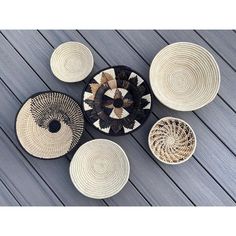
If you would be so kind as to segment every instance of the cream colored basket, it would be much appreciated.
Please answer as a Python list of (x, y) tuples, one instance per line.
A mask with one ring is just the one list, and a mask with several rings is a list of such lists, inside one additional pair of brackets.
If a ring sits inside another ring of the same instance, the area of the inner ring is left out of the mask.
[(102, 199), (110, 197), (118, 193), (124, 186), (128, 180), (130, 171), (130, 167), (128, 159), (125, 153), (121, 147), (117, 144), (109, 140), (105, 139), (95, 139), (84, 144), (78, 149), (73, 158), (70, 165), (70, 173), (71, 179), (76, 188), (83, 194), (88, 197), (98, 199)]
[(83, 132), (84, 126), (84, 121), (83, 114), (77, 102), (72, 98), (65, 94), (57, 92), (44, 92), (33, 95), (25, 102), (19, 111), (16, 118), (16, 125), (15, 125), (17, 137), (23, 148), (30, 154), (39, 158), (50, 159), (59, 157), (64, 155), (71, 151), (78, 143)]
[(179, 42), (167, 46), (164, 48), (156, 55), (151, 64), (150, 71), (150, 82), (153, 92), (160, 102), (172, 109), (182, 111), (189, 111), (198, 109), (204, 106), (213, 100), (217, 94), (220, 84), (220, 72), (217, 63), (212, 55), (207, 50), (200, 46), (189, 42)]
[(82, 80), (86, 78), (92, 70), (94, 62), (92, 53), (91, 52), (86, 46), (78, 42), (67, 42), (58, 46), (54, 51), (51, 57), (50, 63), (51, 69), (53, 73), (58, 79), (63, 81), (66, 82), (77, 82)]
[(196, 146), (196, 137), (194, 132), (190, 125), (184, 121), (180, 119), (172, 117), (165, 117), (156, 122), (151, 129), (149, 134), (148, 141), (150, 149), (155, 157), (164, 163), (169, 164), (179, 164), (184, 162), (188, 160), (193, 154), (195, 150)]

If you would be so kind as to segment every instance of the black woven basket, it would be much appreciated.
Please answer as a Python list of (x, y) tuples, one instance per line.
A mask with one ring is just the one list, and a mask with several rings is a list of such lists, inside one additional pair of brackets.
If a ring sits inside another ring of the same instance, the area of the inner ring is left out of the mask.
[(115, 136), (127, 134), (139, 128), (146, 121), (151, 109), (151, 96), (149, 87), (142, 77), (136, 72), (130, 68), (125, 66), (116, 66), (104, 69), (92, 77), (85, 88), (83, 95), (83, 105), (84, 113), (88, 121), (96, 128), (100, 131), (106, 134)]

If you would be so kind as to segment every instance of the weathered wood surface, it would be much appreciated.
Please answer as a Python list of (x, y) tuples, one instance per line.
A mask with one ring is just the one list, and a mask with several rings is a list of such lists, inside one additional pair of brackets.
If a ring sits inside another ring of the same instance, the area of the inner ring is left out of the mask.
[[(198, 205), (235, 205), (236, 199), (236, 118), (235, 113), (236, 103), (235, 99), (236, 79), (235, 68), (236, 64), (235, 51), (235, 45), (236, 33), (232, 31), (149, 31), (80, 31), (73, 30), (67, 31), (7, 31), (3, 30), (0, 35), (0, 112), (0, 146), (2, 151), (0, 157), (0, 205), (44, 205), (121, 206)], [(68, 171), (70, 161), (73, 153), (57, 160), (40, 160), (32, 157), (23, 151), (18, 143), (14, 131), (14, 120), (21, 103), (34, 93), (46, 90), (53, 90), (62, 91), (73, 96), (80, 104), (82, 90), (86, 81), (74, 84), (66, 84), (56, 79), (51, 72), (49, 64), (50, 57), (55, 47), (64, 42), (72, 40), (82, 42), (90, 48), (94, 56), (95, 62), (92, 74), (106, 66), (123, 64), (131, 67), (140, 72), (148, 82), (149, 66), (153, 58), (158, 51), (169, 43), (180, 41), (188, 41), (197, 43), (207, 48), (213, 54), (220, 66), (222, 78), (219, 94), (211, 104), (195, 112), (177, 112), (164, 107), (155, 99), (152, 113), (143, 127), (135, 132), (124, 137), (109, 137), (100, 133), (87, 124), (81, 144), (93, 138), (109, 138), (122, 146), (128, 155), (131, 166), (131, 175), (128, 183), (122, 191), (114, 197), (103, 200), (95, 200), (87, 198), (75, 190), (71, 182)], [(166, 115), (170, 115), (182, 118), (191, 124), (196, 132), (198, 140), (198, 146), (193, 158), (179, 166), (169, 166), (162, 164), (154, 159), (148, 147), (147, 136), (149, 130), (155, 121)]]

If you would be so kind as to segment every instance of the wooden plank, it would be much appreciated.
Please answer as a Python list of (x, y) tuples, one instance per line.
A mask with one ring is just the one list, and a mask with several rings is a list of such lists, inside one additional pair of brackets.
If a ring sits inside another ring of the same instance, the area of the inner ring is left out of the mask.
[[(128, 46), (126, 42), (122, 41), (120, 36), (114, 32), (110, 31), (81, 31), (85, 38), (93, 45), (93, 47), (97, 49), (102, 56), (104, 58), (111, 64), (126, 64), (137, 70), (143, 74), (144, 78), (148, 78), (148, 72), (149, 68), (139, 56)], [(155, 98), (153, 110), (156, 115), (160, 114), (160, 105)], [(222, 150), (220, 148), (225, 148), (219, 140), (215, 138), (216, 145), (211, 148)], [(235, 193), (235, 189), (234, 186), (229, 185), (229, 189)], [(114, 55), (110, 53), (112, 51), (119, 52), (119, 55), (114, 56)], [(202, 124), (198, 118), (193, 121), (196, 122), (200, 125)], [(205, 135), (205, 132), (199, 135), (200, 138), (201, 135)], [(225, 172), (224, 174), (225, 178), (228, 178)], [(191, 119), (188, 123), (192, 124)], [(232, 177), (236, 176), (234, 172)], [(191, 177), (191, 173), (189, 173), (190, 179)], [(187, 115), (189, 113), (182, 113)], [(234, 159), (233, 155), (230, 156)], [(232, 184), (236, 184), (233, 182), (232, 180)], [(188, 191), (185, 188), (184, 191)], [(175, 174), (178, 175), (178, 173)]]
[(215, 49), (220, 56), (224, 59), (233, 67), (234, 71), (236, 71), (236, 62), (235, 58), (236, 52), (236, 34), (234, 31), (230, 30), (198, 30), (197, 32), (206, 40), (209, 45)]
[[(135, 189), (131, 183), (132, 182), (128, 182), (122, 190), (122, 191), (118, 193), (118, 194), (111, 198), (107, 198), (106, 201), (106, 203), (110, 206), (149, 206), (149, 203), (143, 199), (140, 194), (139, 195), (136, 189)], [(132, 195), (136, 197), (135, 198), (133, 197), (132, 196)]]
[[(154, 165), (150, 159), (148, 154), (140, 147), (136, 148), (137, 145), (135, 140), (131, 136), (127, 135), (126, 138), (126, 146), (130, 147), (132, 155), (129, 155), (129, 158), (132, 159), (132, 164), (131, 168), (135, 168), (136, 166), (143, 165), (142, 172), (143, 172), (141, 176), (140, 173), (132, 172), (130, 178), (133, 183), (136, 187), (146, 185), (147, 189), (147, 192), (143, 192), (145, 196), (151, 203), (155, 205), (159, 204), (166, 205), (186, 205), (191, 204), (187, 198), (184, 195), (173, 183), (158, 166)], [(34, 69), (39, 74), (41, 73), (38, 66), (41, 60), (49, 61), (51, 53), (51, 48), (47, 53), (47, 42), (43, 39), (41, 35), (34, 31), (26, 31), (23, 39), (19, 40), (20, 35), (18, 35), (16, 31), (17, 36), (18, 40), (14, 40), (10, 39), (14, 45), (18, 45), (20, 41), (28, 45), (32, 44), (36, 46), (33, 48), (33, 52), (28, 52), (30, 49), (22, 51), (23, 55)], [(79, 97), (83, 87), (80, 82), (78, 87), (70, 87), (70, 95)], [(156, 186), (161, 185), (165, 186), (165, 189), (158, 188), (152, 189), (153, 186), (156, 182)], [(138, 154), (142, 156), (143, 160), (138, 160), (135, 155), (137, 154), (136, 149), (139, 150)], [(32, 61), (27, 57), (31, 53), (35, 53), (35, 57), (32, 56)], [(34, 36), (30, 36), (30, 34), (38, 34), (38, 37)], [(36, 37), (38, 41), (29, 41)], [(132, 196), (134, 192), (137, 196), (137, 191), (132, 191)], [(105, 63), (101, 63), (101, 67), (102, 69)], [(47, 78), (41, 77), (46, 81), (48, 80), (48, 76)], [(45, 43), (45, 47), (42, 48), (42, 44)], [(21, 46), (17, 46), (17, 48), (21, 49)], [(67, 86), (63, 85), (62, 89)], [(123, 203), (124, 199), (121, 199), (122, 203)], [(95, 137), (100, 137), (99, 133), (98, 136)], [(45, 53), (47, 55), (45, 58)], [(54, 87), (51, 88), (54, 89)]]
[[(200, 206), (205, 205), (234, 205), (234, 202), (220, 187), (198, 164), (194, 159), (193, 159), (176, 168), (172, 166), (171, 167), (164, 164), (160, 164), (164, 170), (168, 173), (168, 175), (175, 179), (179, 185), (191, 199), (195, 204)], [(166, 187), (166, 183), (158, 182), (155, 180), (155, 176), (151, 174), (155, 168), (157, 162), (152, 161), (148, 167), (151, 172), (147, 175), (143, 167), (147, 161), (140, 153), (140, 147), (135, 145), (134, 143), (127, 143), (126, 139), (117, 138), (113, 140), (117, 142), (124, 148), (129, 157), (134, 156), (139, 161), (139, 165), (134, 166), (132, 161), (134, 160), (130, 158), (131, 164), (131, 173), (139, 173), (139, 177), (144, 179), (149, 178), (145, 182), (145, 184), (135, 184), (141, 192), (149, 192), (151, 188), (154, 193), (156, 188), (163, 191)], [(154, 122), (151, 123), (150, 120), (154, 116), (150, 116), (149, 121), (145, 123), (143, 129), (145, 133), (141, 132), (141, 129), (137, 130), (138, 135), (136, 136), (140, 142), (145, 145), (149, 153), (152, 154), (148, 149), (148, 144), (146, 138), (149, 130), (145, 127), (151, 128), (156, 120), (154, 117)], [(101, 134), (97, 134), (97, 131), (92, 128), (89, 128), (90, 131), (94, 136), (102, 138), (106, 138), (106, 135)], [(165, 192), (166, 198), (170, 197), (171, 193)], [(132, 146), (136, 147), (134, 152)], [(161, 201), (158, 205), (162, 205)], [(143, 135), (146, 133), (146, 136)], [(153, 202), (153, 199), (150, 200)]]
[[(202, 109), (195, 111), (195, 112), (220, 139), (236, 154), (236, 118), (233, 110), (228, 108), (227, 105), (221, 102), (219, 103), (219, 99), (215, 99), (212, 103)], [(193, 31), (160, 31), (160, 34), (170, 43), (181, 41), (188, 41), (196, 43), (204, 47), (211, 52), (217, 61), (219, 65), (221, 72), (221, 85), (219, 93), (227, 103), (235, 109), (236, 105), (235, 94), (236, 82), (235, 78), (236, 74), (215, 52)], [(221, 112), (224, 111), (224, 114)]]
[[(1, 153), (0, 160), (1, 164), (0, 169), (0, 175), (2, 180), (8, 187), (15, 197), (17, 198), (21, 205), (33, 205), (37, 206), (56, 205), (61, 205), (57, 198), (51, 194), (49, 189), (47, 186), (38, 175), (36, 171), (32, 167), (25, 159), (6, 136), (0, 128), (0, 145)], [(1, 100), (3, 99), (1, 96)], [(2, 105), (1, 108), (2, 111)]]
[(11, 194), (6, 186), (2, 181), (0, 178), (0, 206), (19, 206), (19, 204), (12, 194)]
[[(236, 134), (235, 123), (234, 112), (229, 109), (224, 103), (217, 104), (214, 102), (210, 104), (213, 109), (220, 114), (219, 108), (228, 112), (221, 114), (222, 119), (215, 119), (215, 117), (211, 117), (210, 106), (207, 106), (203, 109), (199, 109), (196, 113), (216, 134), (219, 138), (225, 142), (234, 153), (236, 153)], [(133, 36), (133, 31), (124, 31), (120, 33), (132, 44), (136, 41), (134, 47), (137, 51), (141, 51), (146, 49), (149, 45), (153, 45), (152, 48), (156, 47), (155, 51), (148, 50), (144, 53), (141, 53), (141, 55), (149, 65), (157, 52), (162, 48), (167, 45), (155, 32), (140, 31), (136, 31)], [(173, 40), (170, 42), (183, 41), (188, 41), (195, 42), (200, 44), (201, 39), (197, 41), (194, 37), (200, 38), (192, 31), (178, 31), (174, 34), (173, 31), (164, 31), (167, 38), (168, 36), (168, 40)], [(224, 67), (220, 67), (222, 70), (222, 85), (224, 88), (224, 78), (225, 74), (231, 70), (231, 74), (235, 72), (225, 64), (223, 64)], [(236, 86), (235, 80), (228, 86), (226, 86), (231, 88), (231, 90), (224, 92), (228, 95), (234, 86)], [(235, 99), (233, 99), (234, 94), (231, 94), (230, 101), (235, 102)], [(226, 127), (230, 127), (227, 129), (222, 130), (221, 126)], [(177, 35), (184, 36), (184, 37), (176, 39)], [(190, 39), (190, 32), (194, 33), (192, 34)], [(146, 37), (146, 41), (142, 39)], [(174, 40), (171, 39), (173, 35)], [(230, 77), (230, 74), (227, 75)], [(224, 62), (222, 60), (220, 62)]]
[[(225, 193), (196, 162), (194, 164), (192, 169), (198, 171), (190, 171), (186, 168), (185, 174), (180, 175), (178, 169), (173, 168), (168, 169), (164, 164), (163, 169), (167, 168), (167, 173), (179, 184), (183, 187), (184, 191), (188, 192), (190, 197), (195, 203), (200, 205), (215, 204), (215, 205), (219, 204), (232, 204), (233, 201), (228, 197)], [(63, 35), (69, 34), (69, 31), (64, 32), (58, 31), (53, 33), (57, 35), (57, 37), (52, 36), (52, 32), (48, 30), (46, 34), (44, 31), (43, 33), (51, 42), (55, 42), (57, 46), (61, 42), (56, 40), (55, 38), (62, 38), (66, 41), (71, 40), (70, 38), (66, 36), (63, 38)], [(143, 139), (148, 135), (144, 133), (148, 131), (147, 130), (144, 124), (143, 128), (134, 133), (134, 136), (142, 145), (148, 141)], [(104, 41), (104, 44), (108, 44), (115, 48), (117, 41), (113, 42), (109, 41), (109, 35), (107, 35), (107, 40), (105, 36), (101, 41)], [(117, 49), (122, 51), (122, 57), (118, 57), (127, 62), (126, 57), (127, 57), (125, 53), (122, 49), (123, 45)], [(215, 197), (209, 197), (208, 192), (215, 192)], [(120, 60), (112, 62), (114, 64), (121, 64)], [(100, 35), (95, 34), (93, 39), (97, 39)], [(107, 61), (112, 60), (110, 57), (106, 57)], [(72, 39), (74, 40), (78, 40), (78, 36)], [(148, 120), (145, 124), (151, 124)], [(147, 144), (145, 148), (150, 153), (148, 149)], [(204, 191), (201, 189), (208, 189), (208, 191)], [(200, 178), (203, 182), (199, 183)], [(221, 200), (218, 199), (220, 195)], [(124, 50), (128, 50), (126, 47)], [(138, 133), (140, 135), (135, 135)]]
[[(226, 193), (205, 170), (198, 162), (198, 159), (192, 158), (190, 160), (178, 166), (169, 166), (164, 164), (160, 164), (165, 171), (173, 178), (177, 181), (178, 184), (193, 201), (199, 205), (235, 205), (234, 201), (229, 197)], [(146, 148), (151, 156), (151, 152), (148, 147), (148, 142), (147, 138), (149, 131), (154, 123), (156, 122), (156, 117), (150, 115), (148, 122), (145, 123), (143, 127), (144, 133), (141, 133), (140, 130), (137, 130), (137, 138)], [(211, 165), (208, 171), (213, 172), (212, 169), (217, 172), (217, 176), (219, 179), (219, 165), (222, 161), (222, 153), (225, 155), (228, 153), (220, 152), (217, 156), (219, 158), (212, 168)], [(211, 154), (209, 149), (207, 154), (205, 151), (201, 152), (202, 148), (197, 146), (196, 155), (200, 152), (201, 156), (199, 154), (198, 156), (205, 159), (207, 155), (214, 157), (215, 153)], [(227, 166), (227, 176), (235, 176), (235, 170), (230, 166), (231, 162)], [(202, 139), (201, 141), (197, 134), (198, 141), (198, 145), (206, 145), (206, 141), (204, 137), (205, 144)], [(230, 185), (230, 191), (235, 186), (235, 180), (231, 181), (234, 185)], [(228, 186), (228, 183), (221, 181), (223, 186)], [(167, 113), (163, 116), (171, 115)], [(226, 177), (223, 181), (227, 181)], [(152, 158), (157, 162), (154, 157)], [(211, 139), (210, 141), (207, 143), (211, 143)]]
[[(61, 158), (53, 160), (47, 161), (34, 158), (27, 154), (20, 146), (16, 139), (14, 128), (15, 117), (17, 112), (20, 107), (20, 103), (0, 81), (0, 96), (1, 98), (0, 109), (6, 111), (0, 113), (0, 126), (3, 128), (17, 148), (22, 152), (24, 156), (27, 160), (37, 171), (40, 175), (47, 183), (65, 205), (103, 205), (103, 202), (86, 198), (75, 189), (71, 182), (69, 174), (69, 161), (65, 158)], [(47, 193), (48, 197), (54, 199), (55, 195), (45, 187), (45, 192)], [(34, 185), (28, 185), (29, 190), (34, 189)], [(6, 175), (11, 175), (14, 171), (12, 172), (7, 172)], [(20, 178), (19, 180), (23, 186), (24, 184)], [(18, 158), (23, 160), (23, 156), (21, 156)], [(55, 201), (54, 205), (59, 203)], [(24, 191), (20, 194), (24, 195)], [(34, 202), (34, 199), (31, 200)]]
[(222, 78), (219, 92), (218, 94), (225, 99), (225, 100), (232, 108), (236, 109), (236, 102), (234, 98), (236, 84), (235, 77), (235, 73), (215, 51), (199, 36), (193, 31), (189, 30), (180, 30), (182, 31), (175, 30), (171, 31), (165, 30), (160, 30), (162, 31), (158, 31), (162, 36), (168, 43), (172, 43), (180, 41), (187, 41), (195, 43), (200, 45), (206, 48), (213, 55), (217, 62), (219, 66), (221, 73), (221, 78)]
[(195, 154), (196, 159), (211, 173), (214, 178), (236, 199), (235, 189), (236, 191), (236, 163), (234, 155), (223, 145), (219, 141), (212, 132), (211, 132), (198, 120), (196, 116), (191, 113), (176, 112), (167, 108), (163, 105), (160, 104), (160, 116), (163, 117), (168, 115), (178, 117), (185, 120), (190, 123), (193, 128), (194, 129), (198, 139), (198, 145)]
[[(117, 194), (115, 196), (105, 199), (106, 204), (107, 204), (110, 206), (149, 206), (149, 204), (136, 189), (132, 184), (130, 181), (128, 181), (124, 188)], [(81, 144), (82, 144), (90, 140), (91, 140), (91, 136), (87, 133), (89, 132), (85, 132), (83, 135)], [(69, 158), (71, 160), (73, 156), (76, 151), (74, 151), (70, 153)]]
[[(158, 110), (159, 117), (171, 115), (181, 117), (189, 122), (192, 126), (196, 127), (195, 130), (199, 138), (197, 151), (195, 155), (204, 165), (220, 183), (227, 186), (226, 189), (235, 197), (235, 181), (236, 173), (231, 166), (235, 166), (235, 156), (227, 150), (223, 144), (216, 139), (208, 129), (191, 113), (176, 112), (163, 106), (160, 103), (161, 109)], [(208, 123), (215, 121), (218, 123), (217, 128), (219, 133), (224, 132), (226, 128), (233, 132), (226, 133), (225, 136), (229, 136), (226, 143), (230, 140), (232, 144), (235, 138), (234, 131), (235, 133), (236, 117), (232, 110), (217, 96), (216, 99), (209, 105), (201, 109), (201, 118)], [(139, 52), (142, 52), (141, 55), (149, 64), (151, 62), (157, 52), (167, 44), (153, 31), (121, 31), (122, 36)], [(194, 37), (191, 32), (191, 40), (189, 39), (190, 31), (174, 31), (173, 35), (171, 31), (167, 31), (168, 35), (170, 35), (175, 39), (170, 42), (181, 41), (190, 41), (200, 44), (200, 41), (194, 41)], [(185, 37), (181, 37), (181, 32), (186, 32)], [(150, 46), (153, 50), (144, 50)], [(224, 156), (225, 161), (221, 163)], [(229, 184), (228, 178), (232, 180)], [(169, 36), (168, 41), (172, 38)], [(208, 155), (204, 155), (204, 153), (208, 153)], [(224, 70), (222, 72), (224, 75)], [(205, 159), (200, 159), (201, 157)], [(217, 162), (215, 159), (217, 157)], [(154, 51), (155, 46), (156, 50)], [(221, 166), (221, 168), (217, 167)]]
[[(47, 58), (43, 58), (47, 60), (42, 60), (38, 62), (34, 63), (34, 65), (41, 65), (40, 69), (36, 68), (43, 74), (39, 74), (42, 76), (46, 76), (47, 80), (47, 83), (49, 80), (50, 86), (53, 86), (54, 91), (55, 90), (66, 92), (78, 99), (78, 93), (75, 87), (71, 86), (71, 88), (69, 88), (69, 92), (67, 86), (63, 83), (54, 78), (49, 69), (45, 69), (44, 65), (45, 66), (49, 65), (48, 64), (49, 59), (49, 55), (51, 55), (52, 48), (48, 44), (40, 35), (40, 34), (35, 31), (34, 32), (35, 34), (39, 36), (40, 40), (45, 43), (46, 47), (45, 51), (42, 51), (44, 56), (45, 54), (46, 49), (49, 49)], [(135, 205), (140, 204), (141, 201), (143, 206), (148, 204), (144, 198), (135, 190), (132, 184), (128, 183), (126, 187), (127, 198), (131, 200), (129, 201), (130, 203), (132, 199), (133, 205)], [(121, 204), (118, 197), (114, 197), (114, 199), (112, 198), (108, 200), (114, 204), (112, 205), (121, 205)], [(81, 144), (91, 139), (91, 137), (85, 132), (88, 138), (84, 139), (84, 136), (82, 137)], [(42, 59), (42, 58), (38, 56), (41, 55), (38, 51), (35, 56), (38, 58)], [(34, 60), (33, 54), (32, 57), (28, 59), (30, 61)], [(23, 46), (23, 51), (21, 52), (28, 51)], [(54, 86), (54, 82), (58, 82), (60, 83), (56, 84), (55, 89)], [(25, 37), (23, 41), (27, 42), (25, 35), (24, 37)], [(33, 46), (33, 52), (35, 52), (35, 48)], [(122, 204), (125, 202), (122, 198)], [(28, 85), (32, 87), (32, 84), (28, 83), (30, 84)], [(121, 192), (119, 196), (122, 196), (122, 192)], [(19, 31), (20, 33), (23, 31)], [(39, 43), (40, 45), (40, 42), (36, 42)], [(45, 62), (47, 62), (47, 65), (46, 64)], [(22, 50), (22, 48), (19, 49)], [(47, 87), (44, 88), (47, 89)], [(81, 89), (81, 84), (80, 87)]]

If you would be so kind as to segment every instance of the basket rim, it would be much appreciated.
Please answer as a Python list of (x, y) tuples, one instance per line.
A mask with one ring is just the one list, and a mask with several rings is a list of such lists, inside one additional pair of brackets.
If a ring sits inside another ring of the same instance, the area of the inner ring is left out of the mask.
[[(90, 49), (84, 44), (80, 42), (76, 41), (68, 41), (63, 43), (62, 43), (55, 48), (54, 49), (51, 55), (50, 60), (50, 67), (51, 71), (56, 78), (61, 81), (65, 83), (67, 83), (71, 84), (80, 82), (84, 80), (89, 76), (93, 69), (94, 65), (94, 57)], [(84, 78), (76, 81), (67, 81), (57, 77), (55, 74), (53, 68), (52, 70), (53, 56), (54, 58), (56, 53), (58, 48), (59, 50), (61, 46), (62, 47), (68, 44), (76, 44), (81, 46), (85, 49), (86, 49), (91, 59), (91, 66), (92, 64), (91, 68), (87, 74)]]
[[(160, 161), (165, 164), (172, 165), (178, 165), (183, 163), (190, 159), (193, 155), (196, 149), (197, 145), (197, 140), (196, 135), (193, 129), (188, 122), (185, 121), (179, 118), (174, 117), (170, 116), (166, 116), (168, 117), (164, 117), (155, 122), (151, 128), (148, 135), (148, 144), (149, 148), (156, 159)], [(150, 145), (150, 138), (152, 129), (159, 123), (164, 120), (168, 120), (170, 119), (174, 119), (184, 123), (189, 127), (193, 134), (195, 142), (194, 143), (194, 147), (190, 154), (189, 153), (188, 157), (181, 161), (180, 162), (172, 163), (163, 160), (156, 154), (155, 154)]]
[[(78, 148), (80, 144), (81, 138), (84, 133), (85, 129), (85, 121), (83, 112), (81, 107), (79, 103), (71, 96), (63, 92), (58, 91), (54, 90), (46, 90), (48, 91), (37, 92), (28, 97), (20, 106), (15, 116), (14, 123), (14, 131), (17, 141), (22, 149), (30, 156), (37, 159), (40, 159), (48, 161), (61, 158), (64, 157), (72, 152)], [(83, 126), (82, 133), (78, 142), (70, 151), (65, 154), (64, 155), (52, 158), (44, 158), (35, 156), (27, 151), (23, 146), (20, 141), (17, 134), (16, 125), (18, 115), (21, 109), (29, 99), (31, 99), (37, 96), (46, 93), (57, 93), (68, 96), (70, 98), (79, 105), (80, 108), (82, 113), (83, 121)]]
[[(160, 50), (155, 56), (152, 61), (150, 65), (149, 72), (149, 80), (151, 89), (154, 95), (162, 104), (171, 109), (177, 111), (194, 111), (199, 109), (207, 105), (213, 101), (217, 95), (219, 91), (221, 82), (221, 74), (219, 66), (216, 60), (212, 54), (212, 53), (207, 50), (207, 49), (200, 45), (195, 43), (184, 41), (179, 41), (181, 42), (177, 42), (169, 44)], [(197, 47), (206, 53), (212, 60), (216, 67), (216, 69), (218, 76), (218, 80), (217, 78), (218, 83), (217, 87), (213, 94), (212, 98), (207, 101), (201, 105), (197, 106), (193, 109), (185, 109), (180, 107), (178, 109), (164, 102), (156, 92), (154, 92), (153, 87), (152, 81), (150, 76), (152, 68), (154, 61), (163, 50), (169, 47), (171, 47), (175, 45), (182, 45), (180, 44), (191, 45)]]
[[(73, 184), (78, 191), (85, 196), (94, 199), (105, 199), (113, 196), (117, 194), (122, 190), (129, 180), (130, 174), (130, 164), (129, 159), (123, 148), (118, 144), (115, 142), (108, 139), (100, 138), (96, 139), (90, 140), (80, 146), (75, 153), (72, 158), (70, 164), (69, 168), (69, 172), (70, 178)], [(98, 142), (96, 141), (108, 142), (115, 146), (119, 148), (122, 153), (128, 168), (127, 169), (127, 174), (126, 178), (124, 182), (117, 191), (116, 191), (111, 195), (107, 195), (101, 198), (102, 197), (95, 197), (80, 191), (77, 187), (77, 186), (74, 179), (72, 177), (72, 171), (73, 159), (74, 161), (76, 157), (75, 156), (78, 151), (79, 151), (80, 147), (81, 147), (88, 144), (89, 143)]]

